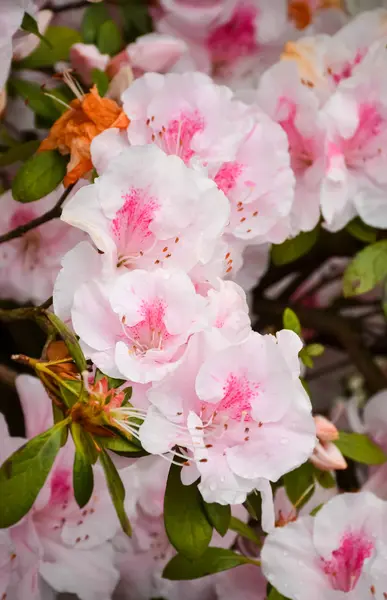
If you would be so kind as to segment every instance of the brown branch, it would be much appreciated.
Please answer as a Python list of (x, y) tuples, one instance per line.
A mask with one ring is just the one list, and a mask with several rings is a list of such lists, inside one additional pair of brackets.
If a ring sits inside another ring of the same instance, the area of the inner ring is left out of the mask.
[(283, 311), (288, 307), (293, 308), (300, 320), (303, 326), (317, 330), (320, 333), (334, 336), (338, 341), (341, 346), (347, 353), (353, 363), (364, 377), (369, 391), (373, 394), (383, 389), (387, 388), (387, 379), (379, 367), (374, 361), (371, 352), (363, 344), (360, 333), (354, 329), (349, 319), (332, 313), (326, 310), (315, 308), (309, 308), (296, 304), (289, 304), (276, 301), (267, 300), (256, 296), (254, 299), (254, 312), (259, 316), (264, 316), (273, 318), (277, 324), (281, 322)]
[(18, 373), (13, 369), (4, 364), (0, 364), (0, 381), (6, 385), (13, 388), (15, 387), (15, 383)]
[(74, 186), (70, 185), (64, 192), (54, 207), (44, 214), (37, 218), (32, 220), (26, 224), (18, 227), (0, 236), (0, 244), (4, 243), (13, 239), (20, 237), (29, 231), (33, 229), (38, 227), (43, 224), (61, 216), (62, 209), (61, 208), (63, 204), (72, 190)]

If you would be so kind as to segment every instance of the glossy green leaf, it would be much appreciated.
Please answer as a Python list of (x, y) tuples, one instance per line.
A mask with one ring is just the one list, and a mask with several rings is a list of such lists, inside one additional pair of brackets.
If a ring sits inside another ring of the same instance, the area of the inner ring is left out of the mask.
[(40, 33), (37, 21), (32, 17), (29, 13), (25, 12), (23, 18), (21, 25), (21, 29), (26, 32), (31, 33), (37, 36), (48, 48), (52, 49), (52, 43), (48, 40)]
[(118, 436), (112, 437), (98, 437), (98, 440), (101, 445), (110, 450), (121, 454), (125, 454), (130, 453), (131, 455), (138, 456), (138, 455), (142, 456), (147, 454), (140, 445), (138, 445), (129, 440), (117, 435)]
[(358, 217), (356, 217), (346, 226), (346, 230), (354, 237), (364, 242), (369, 243), (374, 243), (377, 238), (377, 234), (376, 230), (372, 227), (366, 224)]
[(207, 503), (203, 501), (204, 508), (208, 519), (210, 523), (215, 529), (222, 537), (226, 534), (228, 530), (230, 525), (231, 513), (231, 509), (229, 505), (221, 505), (217, 503)]
[(284, 309), (283, 318), (283, 324), (284, 328), (293, 331), (298, 335), (302, 334), (301, 333), (301, 325), (299, 320), (297, 316), (293, 310), (289, 308)]
[(365, 293), (375, 288), (387, 275), (387, 240), (382, 240), (366, 247), (357, 254), (347, 268), (344, 274), (343, 281), (343, 293), (345, 297), (350, 297)]
[(125, 498), (125, 489), (118, 472), (110, 457), (103, 449), (100, 454), (100, 461), (104, 470), (105, 475), (110, 495), (123, 531), (130, 537), (132, 532), (128, 517), (126, 513), (124, 504)]
[(78, 380), (64, 380), (63, 384), (59, 384), (61, 396), (66, 406), (70, 408), (77, 402), (82, 400), (84, 396), (88, 393), (84, 391), (83, 381)]
[(85, 44), (93, 44), (97, 41), (99, 29), (103, 23), (109, 19), (109, 15), (104, 3), (99, 3), (88, 6), (86, 9), (82, 20), (81, 29), (82, 37)]
[(116, 55), (121, 49), (123, 45), (121, 34), (116, 24), (111, 20), (106, 20), (100, 27), (98, 31), (97, 44), (99, 51), (103, 54), (108, 54), (112, 56)]
[(267, 596), (267, 600), (287, 600), (287, 598), (281, 594), (274, 588), (273, 587), (270, 591), (269, 595)]
[(18, 522), (32, 507), (49, 474), (61, 445), (62, 431), (68, 425), (68, 421), (64, 420), (45, 432), (30, 440), (7, 459), (0, 468), (0, 528), (7, 528)]
[(286, 493), (292, 504), (300, 508), (309, 500), (314, 490), (314, 482), (313, 467), (311, 463), (307, 462), (296, 469), (284, 475), (284, 482)]
[(15, 145), (10, 148), (5, 152), (0, 154), (0, 167), (8, 166), (17, 162), (23, 162), (32, 156), (37, 150), (41, 142), (37, 140), (32, 140), (27, 142), (26, 142)]
[(92, 70), (92, 80), (97, 86), (98, 91), (100, 96), (103, 97), (106, 93), (108, 89), (109, 85), (109, 79), (105, 72), (99, 69), (96, 69), (96, 68)]
[(314, 476), (315, 478), (322, 487), (326, 489), (334, 488), (336, 485), (336, 481), (333, 475), (328, 471), (323, 471), (319, 469), (315, 468), (314, 469)]
[(248, 525), (239, 519), (232, 516), (230, 520), (230, 529), (237, 533), (241, 536), (251, 541), (260, 546), (262, 542), (253, 529)]
[(313, 368), (314, 364), (313, 359), (309, 355), (306, 347), (304, 347), (300, 350), (299, 355), (299, 357), (305, 366), (309, 368)]
[(273, 244), (271, 250), (271, 257), (274, 265), (278, 266), (287, 264), (293, 262), (306, 254), (310, 251), (317, 241), (319, 236), (319, 228), (318, 227), (308, 232), (302, 232), (294, 238), (289, 239), (279, 245)]
[(124, 34), (126, 43), (134, 42), (138, 37), (151, 32), (153, 29), (152, 20), (149, 14), (149, 5), (141, 0), (130, 0), (132, 1), (121, 6), (123, 20)]
[(168, 478), (164, 502), (164, 520), (166, 532), (171, 543), (178, 552), (192, 560), (203, 554), (211, 541), (212, 533), (212, 526), (209, 522), (205, 513), (201, 496), (196, 482), (188, 486), (182, 484), (180, 476), (181, 468), (176, 465), (171, 465)]
[(80, 373), (87, 370), (87, 364), (84, 356), (78, 341), (74, 333), (54, 314), (48, 311), (45, 311), (45, 315), (53, 326), (56, 331), (60, 336), (64, 342)]
[(82, 508), (88, 503), (93, 493), (94, 479), (92, 466), (83, 453), (76, 450), (74, 458), (73, 471), (73, 480), (74, 496), (79, 507)]
[(308, 355), (312, 357), (316, 357), (320, 356), (324, 353), (325, 347), (321, 344), (314, 343), (306, 346), (306, 348)]
[(51, 44), (52, 48), (48, 48), (46, 43), (41, 42), (37, 49), (33, 53), (18, 63), (21, 68), (36, 69), (53, 66), (60, 61), (68, 61), (70, 49), (75, 43), (81, 42), (81, 36), (76, 30), (63, 26), (51, 26), (46, 29), (45, 36), (46, 40)]
[(375, 465), (382, 464), (387, 461), (387, 457), (380, 446), (376, 445), (368, 436), (358, 433), (354, 433), (340, 432), (340, 436), (338, 440), (334, 442), (344, 456), (349, 458), (355, 461), (369, 465)]
[(82, 455), (86, 461), (90, 464), (95, 464), (98, 459), (99, 454), (97, 450), (96, 446), (90, 433), (83, 429), (81, 425), (78, 423), (73, 422), (71, 425), (71, 432), (75, 447), (78, 453)]
[(190, 560), (181, 554), (177, 554), (166, 566), (163, 572), (163, 577), (170, 580), (188, 580), (203, 577), (211, 574), (221, 572), (245, 564), (251, 564), (252, 560), (246, 557), (227, 549), (210, 547), (200, 557), (195, 560)]
[(58, 187), (66, 174), (67, 158), (54, 151), (47, 151), (35, 154), (28, 159), (21, 167), (13, 180), (12, 189), (13, 198), (18, 201), (23, 203), (27, 203), (35, 201), (47, 195)]

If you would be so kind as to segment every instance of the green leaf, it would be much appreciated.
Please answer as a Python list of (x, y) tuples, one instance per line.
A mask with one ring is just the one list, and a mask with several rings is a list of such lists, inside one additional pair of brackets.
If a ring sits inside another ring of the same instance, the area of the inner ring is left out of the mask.
[(261, 523), (262, 513), (262, 499), (260, 493), (253, 492), (248, 495), (246, 500), (244, 504), (245, 507), (248, 511), (250, 516), (257, 521)]
[(190, 560), (180, 554), (176, 555), (166, 566), (163, 572), (163, 577), (170, 580), (187, 580), (194, 579), (231, 569), (243, 564), (255, 564), (252, 560), (244, 556), (238, 554), (228, 549), (210, 547), (200, 557), (195, 560)]
[(73, 380), (65, 379), (63, 383), (59, 385), (61, 396), (65, 404), (68, 408), (72, 408), (72, 407), (76, 402), (81, 401), (81, 397), (84, 393), (84, 389), (83, 382), (79, 380)]
[(110, 495), (123, 531), (130, 537), (132, 533), (130, 523), (126, 513), (124, 505), (125, 495), (125, 489), (118, 472), (113, 462), (104, 449), (100, 454), (100, 460), (104, 471)]
[(67, 419), (32, 439), (10, 456), (3, 464), (0, 469), (0, 528), (7, 528), (18, 522), (32, 507), (51, 470), (56, 456), (61, 446), (62, 431), (69, 424)]
[(52, 45), (50, 41), (45, 38), (40, 32), (39, 30), (37, 21), (29, 14), (25, 11), (21, 25), (22, 30), (33, 34), (37, 36), (48, 48), (52, 49)]
[(321, 344), (314, 343), (306, 346), (306, 348), (308, 355), (312, 357), (316, 357), (321, 355), (324, 353), (325, 349), (323, 345)]
[(77, 503), (80, 508), (83, 508), (89, 501), (93, 492), (94, 482), (93, 470), (90, 462), (86, 459), (85, 455), (76, 450), (74, 458), (73, 471), (73, 481), (74, 495)]
[(82, 37), (85, 44), (93, 44), (97, 41), (99, 29), (103, 23), (109, 19), (109, 15), (104, 3), (99, 3), (88, 6), (86, 9), (82, 20), (81, 29)]
[(74, 333), (70, 331), (66, 325), (55, 315), (49, 311), (45, 311), (45, 315), (53, 326), (56, 331), (60, 336), (64, 342), (80, 373), (87, 370), (87, 366), (86, 361), (78, 341)]
[[(314, 490), (314, 484), (313, 467), (311, 463), (307, 462), (296, 469), (284, 475), (284, 482), (286, 493), (292, 504), (300, 508), (309, 500)], [(310, 488), (310, 490), (306, 495), (305, 493)]]
[(104, 447), (110, 450), (124, 455), (128, 453), (135, 456), (142, 455), (146, 455), (149, 454), (145, 452), (141, 446), (134, 443), (129, 440), (124, 438), (120, 436), (110, 437), (105, 437), (99, 436), (98, 439), (99, 443)]
[(334, 488), (336, 485), (336, 481), (333, 475), (328, 471), (321, 471), (320, 469), (314, 468), (314, 477), (323, 488), (328, 489)]
[(204, 508), (208, 519), (210, 523), (215, 529), (222, 537), (226, 534), (228, 530), (230, 525), (231, 513), (231, 509), (229, 505), (221, 505), (217, 503), (207, 503), (203, 501)]
[(123, 44), (121, 34), (116, 24), (111, 20), (106, 20), (100, 27), (98, 33), (97, 42), (97, 46), (99, 50), (102, 54), (108, 54), (112, 56), (116, 55), (121, 49)]
[(92, 82), (96, 84), (100, 96), (103, 97), (106, 93), (108, 89), (109, 85), (109, 79), (105, 72), (99, 69), (95, 68), (92, 71)]
[(26, 203), (36, 201), (52, 192), (62, 181), (66, 173), (67, 158), (54, 151), (46, 151), (32, 155), (22, 166), (17, 173), (13, 181), (12, 188), (13, 198), (19, 202)]
[(345, 297), (350, 297), (365, 293), (371, 290), (387, 276), (387, 240), (382, 240), (366, 247), (356, 255), (345, 271), (343, 279), (343, 293)]
[(300, 351), (298, 356), (306, 367), (311, 368), (313, 368), (314, 364), (314, 363), (312, 359), (309, 355), (306, 347), (303, 347)]
[(356, 217), (346, 226), (346, 230), (354, 237), (364, 242), (369, 243), (374, 243), (377, 238), (377, 234), (376, 230), (372, 227), (366, 224), (358, 217)]
[(343, 455), (355, 461), (369, 465), (376, 465), (383, 464), (387, 459), (387, 457), (381, 448), (377, 445), (365, 434), (341, 432), (338, 440), (334, 442)]
[[(46, 43), (41, 43), (33, 53), (18, 63), (19, 68), (32, 69), (38, 69), (51, 66), (60, 61), (68, 61), (70, 49), (75, 43), (81, 42), (81, 36), (76, 30), (62, 26), (51, 26), (46, 29), (45, 35)], [(51, 49), (47, 47), (47, 42), (51, 44)]]
[(281, 244), (277, 245), (273, 244), (271, 250), (271, 257), (274, 265), (278, 266), (290, 263), (305, 255), (310, 251), (317, 241), (319, 234), (319, 227), (317, 227), (309, 232), (302, 232), (294, 238), (287, 240)]
[(26, 160), (36, 152), (40, 144), (40, 140), (32, 140), (27, 142), (15, 145), (5, 152), (0, 154), (0, 167), (8, 166), (15, 163), (19, 161), (23, 162)]
[(134, 0), (121, 7), (123, 22), (125, 39), (127, 43), (133, 42), (140, 36), (150, 32), (153, 30), (152, 21), (148, 9), (148, 5), (141, 0)]
[(293, 310), (289, 308), (284, 309), (283, 318), (283, 325), (285, 329), (288, 329), (293, 331), (298, 335), (302, 334), (301, 333), (301, 325), (299, 320), (297, 316)]
[(197, 482), (187, 486), (182, 484), (180, 476), (181, 468), (176, 465), (171, 465), (169, 473), (164, 501), (164, 520), (166, 532), (171, 543), (176, 549), (179, 552), (190, 559), (194, 559), (203, 554), (211, 541), (212, 533), (212, 528), (205, 514), (200, 493), (197, 487)]
[(274, 588), (273, 587), (270, 591), (269, 595), (267, 596), (267, 600), (288, 600), (283, 595)]
[(115, 389), (125, 384), (126, 380), (122, 379), (114, 378), (108, 376), (103, 373), (98, 369), (96, 369), (96, 371), (94, 381), (96, 383), (102, 379), (106, 378), (108, 382), (108, 388), (111, 389)]
[(310, 513), (310, 516), (315, 517), (324, 505), (324, 503), (321, 503), (315, 507)]
[(387, 321), (387, 280), (384, 284), (383, 294), (382, 303), (382, 307), (384, 316)]
[(59, 104), (54, 102), (51, 98), (45, 95), (44, 92), (39, 84), (21, 79), (12, 78), (10, 82), (10, 87), (12, 91), (21, 96), (32, 111), (48, 121), (52, 124), (61, 115), (62, 111), (59, 107)]
[(237, 518), (232, 516), (230, 520), (230, 524), (229, 528), (243, 537), (251, 541), (260, 546), (262, 542), (253, 529), (248, 525), (242, 521)]
[(86, 461), (90, 464), (95, 464), (99, 455), (96, 446), (90, 433), (84, 430), (80, 424), (72, 422), (71, 427), (71, 432), (75, 447), (78, 453), (82, 455)]

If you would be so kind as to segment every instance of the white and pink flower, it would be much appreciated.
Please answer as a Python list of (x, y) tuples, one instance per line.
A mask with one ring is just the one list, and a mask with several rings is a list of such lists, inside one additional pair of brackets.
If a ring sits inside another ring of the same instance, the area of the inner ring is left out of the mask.
[(367, 598), (381, 600), (387, 595), (387, 504), (367, 491), (356, 494), (343, 494), (332, 499), (317, 513), (316, 517), (300, 517), (295, 521), (270, 533), (265, 541), (261, 556), (263, 572), (272, 585), (291, 600), (309, 600), (311, 592), (316, 600), (335, 600), (347, 598), (353, 600), (363, 600)]

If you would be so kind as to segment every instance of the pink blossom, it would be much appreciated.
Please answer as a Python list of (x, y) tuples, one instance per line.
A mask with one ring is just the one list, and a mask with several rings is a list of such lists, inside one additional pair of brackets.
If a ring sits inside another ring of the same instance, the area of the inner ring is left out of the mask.
[(62, 220), (87, 232), (99, 250), (105, 253), (105, 259), (110, 260), (113, 268), (129, 269), (138, 268), (156, 269), (162, 267), (178, 267), (188, 271), (198, 263), (207, 263), (211, 258), (216, 242), (222, 234), (229, 215), (228, 201), (212, 181), (199, 171), (187, 168), (177, 156), (168, 156), (155, 146), (129, 148), (114, 158), (92, 185), (82, 188), (64, 207)]
[(359, 68), (356, 75), (343, 82), (325, 105), (322, 114), (327, 131), (325, 175), (323, 181), (321, 193), (321, 208), (329, 229), (335, 231), (341, 228), (357, 214), (369, 225), (376, 227), (387, 227), (387, 204), (385, 198), (387, 183), (385, 168), (386, 155), (384, 150), (387, 137), (387, 108), (383, 81), (379, 76), (380, 70), (385, 68), (385, 42), (376, 42), (371, 48)]
[(247, 2), (236, 0), (226, 0), (222, 2), (211, 2), (199, 5), (188, 2), (164, 2), (165, 14), (155, 25), (159, 31), (181, 37), (189, 46), (191, 55), (196, 64), (196, 68), (204, 72), (210, 73), (224, 80), (233, 77), (240, 77), (266, 66), (276, 59), (281, 46), (281, 36), (285, 33), (287, 18), (287, 4), (281, 0), (271, 3), (260, 0), (251, 0)]
[(106, 374), (117, 377), (121, 376), (140, 383), (159, 380), (178, 365), (190, 335), (202, 326), (200, 322), (204, 299), (197, 294), (189, 277), (182, 271), (158, 270), (151, 272), (137, 270), (127, 273), (108, 283), (95, 280), (85, 284), (76, 291), (72, 311), (72, 321), (75, 332), (79, 335), (87, 356)]
[[(268, 479), (275, 481), (283, 474), (306, 461), (315, 446), (315, 432), (308, 399), (299, 381), (298, 351), (301, 345), (296, 335), (283, 330), (274, 337), (253, 333), (242, 343), (232, 345), (219, 335), (203, 334), (193, 336), (181, 365), (168, 377), (148, 390), (148, 397), (153, 406), (148, 412), (139, 432), (140, 438), (145, 448), (152, 453), (168, 452), (176, 444), (188, 448), (187, 463), (182, 472), (183, 482), (188, 483), (201, 476), (199, 488), (206, 502), (237, 503), (244, 502), (247, 493), (256, 488), (261, 489), (266, 496), (270, 492), (265, 483)], [(269, 511), (270, 502), (265, 504)], [(267, 514), (268, 523), (271, 517)]]
[(131, 122), (128, 132), (129, 142), (134, 145), (155, 143), (168, 154), (176, 154), (182, 158), (186, 164), (195, 165), (197, 161), (208, 168), (211, 175), (216, 166), (222, 162), (233, 159), (238, 146), (241, 141), (252, 128), (253, 120), (246, 106), (234, 100), (231, 90), (223, 86), (218, 86), (208, 77), (201, 73), (168, 74), (164, 75), (149, 73), (134, 82), (122, 96), (124, 109)]
[[(31, 301), (35, 304), (40, 304), (51, 296), (55, 279), (60, 269), (60, 263), (62, 256), (82, 238), (82, 234), (58, 220), (52, 220), (26, 233), (18, 238), (2, 244), (0, 248), (0, 265), (1, 297), (15, 300), (20, 303)], [(33, 219), (40, 216), (54, 206), (63, 190), (59, 189), (37, 202), (26, 204), (22, 204), (13, 200), (11, 192), (6, 192), (1, 198), (2, 208), (0, 230), (2, 234), (17, 227), (26, 224)]]
[[(38, 46), (40, 43), (39, 37), (32, 33), (27, 34), (21, 33), (20, 35), (16, 36), (13, 42), (13, 59), (18, 61), (23, 59), (30, 55)], [(54, 13), (50, 10), (39, 10), (35, 16), (39, 31), (43, 36), (51, 21)]]
[(260, 569), (253, 565), (242, 565), (240, 567), (223, 572), (215, 576), (216, 580), (215, 587), (218, 600), (234, 600), (238, 597), (238, 600), (266, 600), (267, 583)]
[(315, 480), (314, 490), (308, 501), (299, 508), (294, 506), (288, 497), (284, 487), (277, 488), (274, 497), (275, 521), (276, 527), (282, 527), (295, 520), (300, 516), (305, 516), (310, 515), (311, 512), (327, 502), (338, 494), (338, 490), (336, 486), (329, 488), (324, 488)]
[(133, 43), (129, 44), (126, 50), (130, 64), (137, 76), (147, 72), (151, 72), (166, 73), (172, 69), (186, 53), (188, 48), (184, 41), (176, 37), (153, 32), (139, 37)]
[(316, 427), (316, 433), (318, 440), (310, 460), (316, 468), (327, 471), (345, 469), (347, 468), (347, 463), (338, 447), (333, 442), (339, 438), (339, 433), (336, 427), (328, 419), (318, 414), (314, 419)]
[(368, 492), (363, 492), (356, 494), (344, 494), (331, 499), (318, 513), (315, 517), (302, 517), (284, 527), (278, 528), (266, 538), (261, 556), (263, 572), (271, 584), (291, 600), (309, 600), (312, 589), (315, 600), (331, 600), (347, 597), (354, 600), (363, 600), (368, 597), (383, 600), (387, 587), (387, 549), (385, 545), (387, 537), (387, 504)]
[[(76, 593), (82, 600), (105, 600), (112, 592), (118, 580), (118, 573), (114, 566), (114, 550), (109, 542), (120, 528), (102, 473), (97, 467), (94, 471), (95, 483), (92, 499), (83, 509), (79, 508), (74, 499), (72, 484), (72, 467), (74, 452), (71, 440), (59, 453), (51, 472), (33, 507), (26, 517), (14, 526), (0, 534), (0, 555), (5, 557), (0, 577), (0, 592), (9, 594), (13, 591), (16, 599), (30, 598), (36, 600), (42, 598), (40, 591), (47, 584), (56, 591)], [(17, 386), (26, 420), (28, 437), (34, 436), (52, 426), (52, 408), (50, 399), (38, 380), (28, 375), (20, 375), (17, 380)], [(25, 440), (9, 438), (6, 430), (2, 440), (2, 448), (7, 455)], [(136, 477), (131, 466), (121, 472), (124, 481), (131, 482), (134, 491), (136, 483)], [(128, 495), (127, 509), (130, 514), (133, 510), (133, 498)]]
[(2, 13), (0, 23), (0, 91), (4, 88), (8, 76), (13, 53), (12, 44), (12, 38), (16, 31), (20, 28), (25, 10), (32, 8), (32, 3), (28, 0), (2, 0)]
[(91, 44), (76, 43), (70, 48), (70, 58), (71, 64), (77, 75), (82, 79), (84, 83), (90, 86), (92, 83), (92, 72), (94, 68), (104, 72), (109, 61), (109, 55), (100, 53), (97, 47)]
[(300, 231), (309, 231), (317, 225), (320, 217), (320, 188), (324, 170), (324, 132), (320, 122), (318, 100), (311, 90), (301, 84), (295, 65), (289, 62), (282, 62), (269, 69), (262, 77), (259, 86), (257, 100), (261, 107), (267, 112), (269, 116), (282, 126), (288, 138), (291, 165), (296, 179), (295, 196), (290, 215), (289, 222), (290, 231), (294, 236)]

